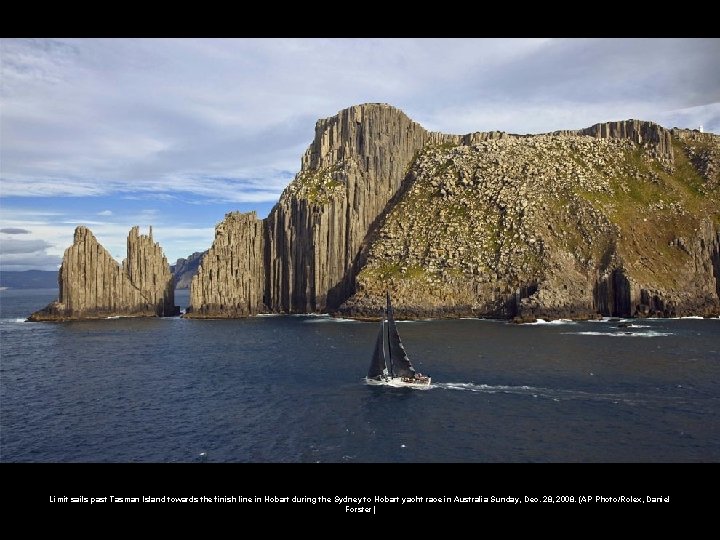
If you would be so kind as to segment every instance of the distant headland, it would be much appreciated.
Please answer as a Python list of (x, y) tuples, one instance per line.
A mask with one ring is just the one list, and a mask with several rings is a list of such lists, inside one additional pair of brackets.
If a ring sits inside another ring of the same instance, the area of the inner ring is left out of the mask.
[[(427, 131), (396, 108), (385, 104), (362, 104), (317, 122), (314, 140), (302, 158), (300, 170), (265, 220), (253, 213), (230, 212), (218, 225), (211, 248), (181, 263), (193, 272), (187, 318), (238, 318), (263, 313), (324, 312), (359, 318), (377, 318), (387, 288), (392, 292), (397, 317), (492, 317), (528, 321), (538, 318), (720, 316), (720, 136), (695, 130), (667, 129), (650, 122), (631, 120), (598, 124), (585, 129), (538, 135), (479, 132), (460, 136)], [(174, 304), (175, 280), (159, 245), (133, 227), (128, 237), (128, 258), (119, 266), (86, 227), (77, 227), (73, 245), (66, 250), (59, 274), (59, 299), (30, 317), (34, 322), (121, 316), (167, 316), (179, 313)]]

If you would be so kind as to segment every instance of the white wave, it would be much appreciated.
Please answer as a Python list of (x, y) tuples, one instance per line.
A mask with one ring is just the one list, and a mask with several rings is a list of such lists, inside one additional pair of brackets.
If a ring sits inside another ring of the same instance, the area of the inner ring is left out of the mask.
[(456, 383), (451, 382), (447, 383), (434, 383), (430, 385), (432, 388), (436, 388), (454, 390), (462, 390), (476, 392), (495, 393), (499, 392), (508, 393), (530, 393), (539, 391), (542, 389), (524, 385), (520, 386), (500, 385), (492, 385), (469, 383)]
[(415, 390), (421, 390), (425, 391), (434, 388), (434, 385), (430, 384), (426, 384), (412, 383), (410, 384), (402, 382), (397, 379), (393, 379), (380, 381), (376, 380), (372, 380), (365, 378), (364, 380), (367, 385), (376, 386), (383, 386), (395, 388), (407, 388)]
[(284, 315), (277, 313), (258, 313), (260, 314), (256, 314), (255, 317), (280, 317)]
[(555, 402), (574, 400), (607, 401), (617, 404), (622, 403), (629, 405), (637, 405), (646, 401), (647, 397), (631, 394), (592, 393), (579, 390), (546, 388), (523, 385), (514, 386), (510, 385), (492, 385), (469, 383), (435, 383), (430, 386), (439, 389), (479, 392), (490, 394), (505, 394), (522, 395), (535, 398), (549, 399)]
[(314, 317), (311, 319), (302, 322), (309, 323), (349, 323), (360, 322), (354, 319), (340, 318), (328, 317), (326, 318)]
[(598, 336), (621, 337), (660, 337), (674, 335), (674, 333), (668, 332), (645, 331), (643, 332), (607, 332), (585, 331), (583, 332), (565, 332), (564, 335), (583, 335)]
[(577, 324), (577, 322), (569, 319), (563, 319), (547, 320), (540, 318), (533, 322), (527, 323), (523, 323), (523, 325), (552, 325), (573, 324)]

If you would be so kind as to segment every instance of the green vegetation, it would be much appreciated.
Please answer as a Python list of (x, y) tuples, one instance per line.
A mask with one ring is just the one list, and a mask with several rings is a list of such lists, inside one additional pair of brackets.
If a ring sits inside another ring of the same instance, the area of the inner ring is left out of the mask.
[(319, 169), (302, 171), (295, 180), (296, 188), (299, 195), (312, 203), (323, 205), (342, 192), (343, 183), (338, 178), (343, 174), (344, 162), (339, 162), (330, 167), (324, 167)]
[(368, 264), (358, 277), (367, 285), (390, 280), (412, 287), (415, 281), (431, 282), (433, 288), (464, 286), (463, 282), (485, 283), (499, 279), (508, 285), (542, 279), (543, 273), (568, 261), (575, 272), (589, 275), (617, 260), (637, 283), (677, 288), (691, 257), (675, 243), (679, 237), (694, 238), (701, 220), (711, 216), (720, 225), (720, 190), (698, 173), (693, 162), (708, 163), (706, 156), (717, 149), (701, 149), (694, 139), (695, 152), (692, 163), (685, 151), (686, 141), (673, 140), (675, 159), (672, 170), (669, 164), (652, 156), (649, 149), (624, 141), (598, 140), (587, 137), (550, 137), (527, 144), (516, 140), (486, 141), (460, 151), (452, 142), (428, 146), (416, 154), (411, 169), (418, 175), (403, 199), (386, 218), (380, 237), (370, 249)]

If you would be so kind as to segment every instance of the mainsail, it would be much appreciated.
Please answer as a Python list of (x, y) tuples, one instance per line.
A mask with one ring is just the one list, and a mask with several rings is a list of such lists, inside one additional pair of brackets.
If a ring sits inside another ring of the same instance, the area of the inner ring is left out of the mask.
[(379, 330), (371, 363), (367, 376), (369, 379), (373, 379), (383, 375), (386, 369), (386, 361), (384, 343), (384, 320), (381, 319), (381, 325)]
[(389, 349), (391, 365), (391, 372), (393, 377), (403, 377), (414, 378), (416, 373), (406, 353), (400, 338), (396, 325), (390, 300), (389, 292), (387, 292), (387, 307), (388, 329)]

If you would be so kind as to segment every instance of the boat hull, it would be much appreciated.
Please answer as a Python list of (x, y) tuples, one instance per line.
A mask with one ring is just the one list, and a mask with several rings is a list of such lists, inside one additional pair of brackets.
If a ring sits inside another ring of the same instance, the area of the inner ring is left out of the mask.
[(424, 377), (420, 379), (409, 381), (403, 378), (397, 377), (386, 377), (388, 378), (374, 379), (365, 378), (368, 385), (375, 385), (397, 387), (422, 388), (426, 389), (430, 387), (431, 383), (431, 377)]

